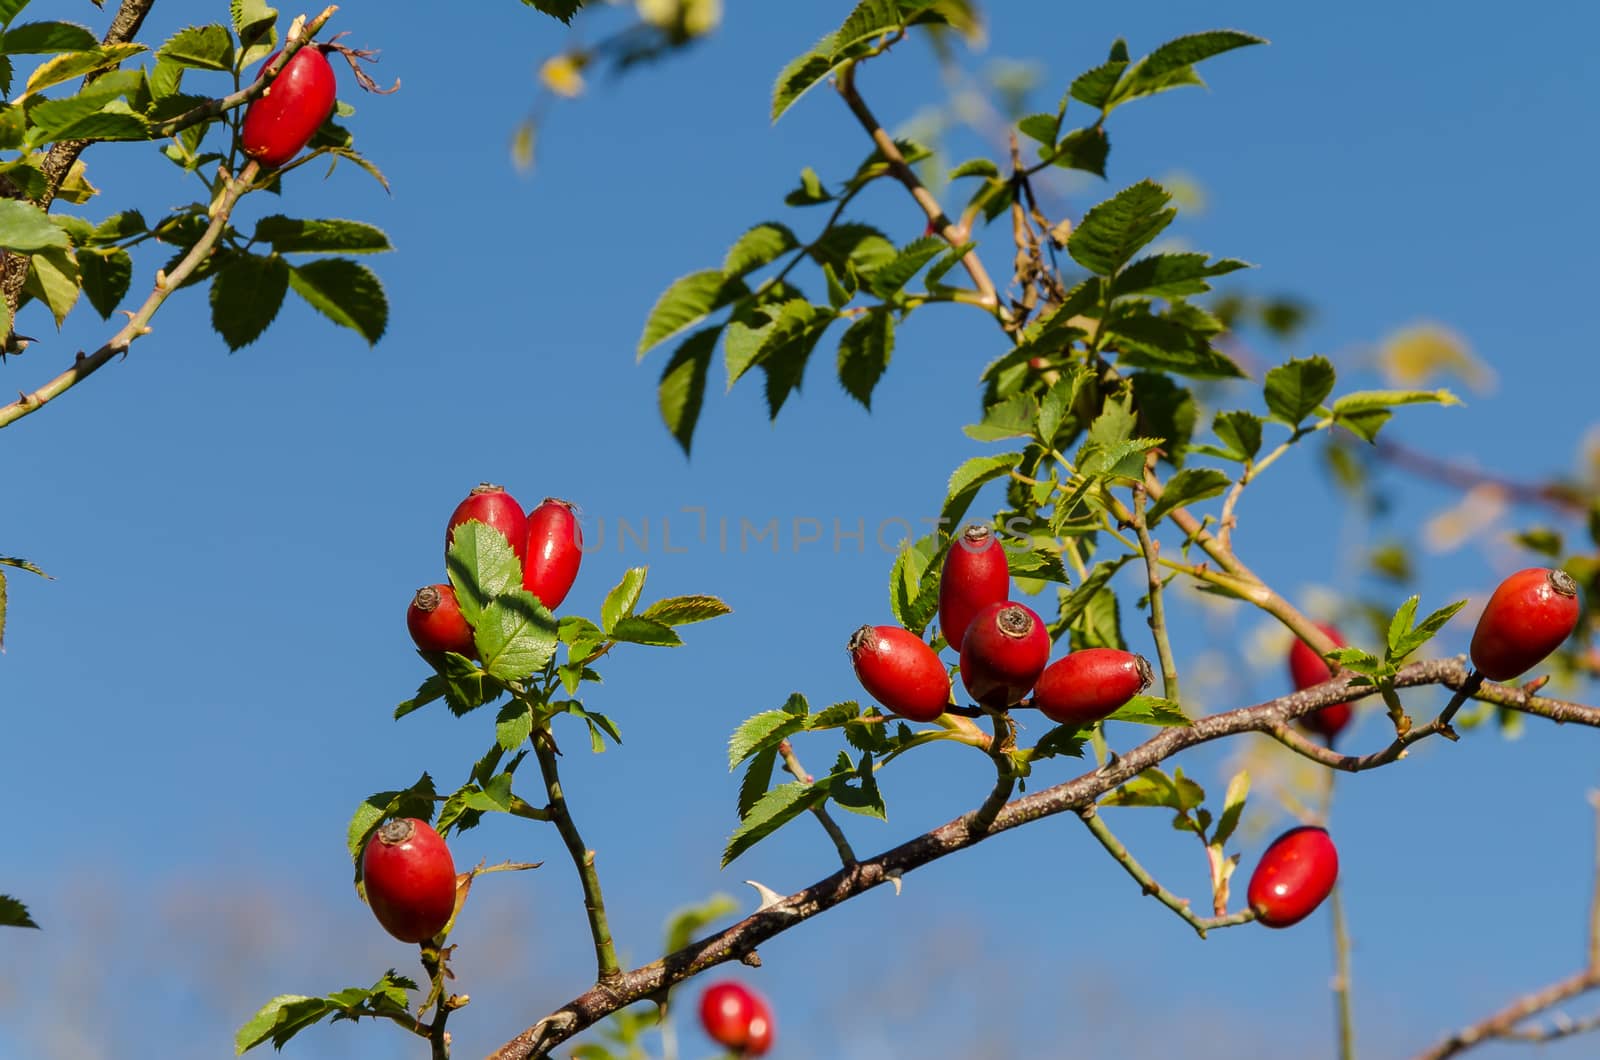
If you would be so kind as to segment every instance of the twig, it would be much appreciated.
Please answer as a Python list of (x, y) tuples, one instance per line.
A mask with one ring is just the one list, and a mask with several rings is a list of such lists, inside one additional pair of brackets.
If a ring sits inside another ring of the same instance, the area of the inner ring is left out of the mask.
[[(610, 1014), (718, 964), (746, 957), (765, 941), (844, 902), (921, 867), (1014, 828), (1061, 813), (1078, 811), (1143, 771), (1188, 748), (1245, 732), (1266, 732), (1330, 704), (1376, 693), (1371, 687), (1351, 689), (1334, 681), (1267, 702), (1201, 718), (1188, 726), (1168, 728), (1110, 762), (1069, 781), (1007, 802), (981, 832), (973, 827), (975, 814), (968, 813), (774, 902), (724, 930), (588, 990), (512, 1038), (492, 1054), (492, 1060), (523, 1060), (546, 1055), (557, 1045)], [(1438, 685), (1457, 687), (1468, 678), (1464, 660), (1419, 661), (1400, 668), (1394, 680), (1398, 688)], [(1600, 728), (1600, 710), (1569, 704), (1563, 708), (1564, 718)], [(1487, 684), (1479, 696), (1505, 694), (1515, 699), (1517, 691)]]
[(1570, 515), (1582, 515), (1589, 507), (1580, 490), (1560, 482), (1532, 484), (1443, 460), (1426, 453), (1413, 450), (1384, 435), (1370, 448), (1383, 460), (1410, 472), (1463, 489), (1486, 485), (1494, 487), (1515, 503), (1544, 505)]
[(1179, 682), (1166, 624), (1162, 591), (1162, 583), (1158, 568), (1159, 560), (1159, 548), (1150, 535), (1145, 519), (1146, 491), (1142, 484), (1135, 484), (1134, 491), (1133, 524), (1137, 534), (1146, 567), (1150, 610), (1148, 623), (1153, 633), (1162, 674), (1164, 698), (1176, 702), (1179, 698)]
[(550, 801), (549, 811), (579, 874), (596, 957), (598, 981), (604, 985), (618, 978), (620, 971), (608, 923), (605, 905), (595, 864), (594, 852), (586, 847), (567, 807), (559, 776), (555, 754), (549, 742), (536, 731), (532, 740)]
[(1251, 922), (1255, 919), (1255, 913), (1247, 909), (1237, 913), (1201, 918), (1192, 911), (1189, 900), (1179, 897), (1158, 883), (1115, 836), (1101, 818), (1093, 804), (1077, 809), (1078, 815), (1090, 832), (1141, 887), (1144, 894), (1154, 897), (1190, 925), (1203, 940), (1209, 930)]
[(1451, 721), (1465, 701), (1476, 693), (1483, 682), (1483, 675), (1474, 670), (1467, 680), (1454, 694), (1437, 718), (1437, 724), (1443, 727), (1448, 727)]
[[(811, 811), (818, 820), (833, 843), (843, 865), (848, 867), (856, 863), (857, 859), (847, 838), (827, 810), (824, 802), (811, 807)], [(779, 751), (784, 761), (785, 769), (801, 783), (809, 785), (813, 783), (813, 776), (804, 770), (789, 740), (785, 739), (779, 743)]]
[(1339, 1060), (1354, 1060), (1355, 1055), (1350, 975), (1350, 940), (1345, 915), (1341, 888), (1336, 882), (1330, 894), (1330, 911), (1335, 952), (1335, 977), (1333, 986)]
[(131, 314), (128, 323), (104, 345), (90, 355), (79, 354), (73, 366), (31, 393), (19, 395), (17, 400), (0, 408), (0, 429), (34, 412), (91, 375), (120, 353), (126, 353), (132, 342), (149, 332), (149, 321), (169, 296), (176, 291), (211, 252), (221, 235), (238, 200), (251, 186), (259, 170), (258, 162), (251, 161), (236, 178), (223, 177), (223, 190), (210, 208), (210, 225), (171, 272), (157, 272), (154, 289), (139, 310)]
[[(1590, 969), (1576, 974), (1516, 1000), (1498, 1012), (1453, 1034), (1416, 1056), (1415, 1060), (1446, 1060), (1488, 1040), (1516, 1037), (1526, 1039), (1529, 1032), (1517, 1031), (1516, 1025), (1561, 1003), (1600, 987), (1600, 971)], [(1534, 1031), (1545, 1036), (1530, 1040), (1545, 1040), (1563, 1035)], [(1586, 1021), (1588, 1030), (1600, 1027), (1600, 1021)]]
[[(944, 239), (958, 246), (965, 242), (966, 232), (959, 232), (950, 223), (939, 203), (918, 178), (891, 137), (874, 116), (854, 85), (857, 60), (841, 66), (835, 80), (835, 86), (854, 116), (866, 131), (889, 166), (892, 174), (909, 192), (923, 210), (928, 220), (941, 227)], [(994, 284), (975, 249), (962, 257), (962, 265), (980, 294), (982, 305), (1004, 321), (1008, 315), (1001, 304)]]

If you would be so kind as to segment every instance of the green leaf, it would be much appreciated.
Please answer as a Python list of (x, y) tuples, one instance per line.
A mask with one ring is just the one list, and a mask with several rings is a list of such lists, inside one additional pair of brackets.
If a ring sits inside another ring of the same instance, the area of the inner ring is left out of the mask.
[(523, 746), (531, 737), (534, 721), (532, 712), (528, 704), (513, 699), (503, 706), (496, 717), (496, 740), (499, 747), (505, 751), (512, 752)]
[[(891, 569), (889, 585), (891, 611), (903, 627), (920, 637), (937, 609), (937, 589), (934, 590), (933, 610), (929, 611), (924, 600), (923, 588), (938, 551), (935, 539), (930, 535), (915, 543), (907, 542), (899, 549)], [(933, 580), (937, 583), (937, 571)]]
[(1039, 761), (1059, 756), (1074, 757), (1083, 757), (1083, 750), (1086, 740), (1082, 729), (1074, 725), (1059, 725), (1049, 730), (1033, 747), (1029, 755), (1029, 761)]
[(1166, 727), (1185, 726), (1192, 724), (1177, 703), (1163, 698), (1145, 695), (1137, 695), (1111, 715), (1107, 720), (1122, 721)]
[(716, 309), (749, 292), (739, 279), (726, 279), (720, 270), (710, 269), (686, 275), (674, 281), (662, 294), (648, 316), (636, 350), (640, 357), (664, 340), (697, 323)]
[(0, 926), (31, 928), (37, 929), (38, 925), (32, 919), (25, 905), (20, 901), (10, 896), (0, 894)]
[(388, 303), (382, 284), (374, 273), (363, 265), (343, 258), (327, 258), (290, 266), (289, 284), (301, 298), (336, 324), (354, 330), (372, 346), (385, 333), (388, 319)]
[(484, 668), (490, 675), (506, 681), (525, 679), (541, 670), (554, 655), (557, 644), (557, 620), (532, 592), (520, 589), (487, 600), (473, 625), (474, 641)]
[(1268, 371), (1265, 378), (1264, 391), (1266, 403), (1274, 418), (1290, 426), (1296, 426), (1321, 405), (1331, 392), (1336, 380), (1336, 374), (1331, 362), (1319, 355), (1305, 359), (1294, 359)]
[(1080, 74), (1072, 83), (1069, 90), (1069, 95), (1093, 108), (1104, 109), (1128, 64), (1124, 59), (1110, 61)]
[(983, 419), (979, 424), (969, 425), (963, 429), (964, 433), (977, 441), (992, 441), (1031, 436), (1036, 429), (1039, 413), (1039, 404), (1032, 393), (1018, 392), (985, 408)]
[(847, 59), (862, 53), (865, 44), (875, 38), (905, 25), (906, 20), (895, 0), (861, 0), (837, 31), (826, 36), (810, 50), (790, 62), (779, 75), (773, 91), (771, 118), (775, 122), (802, 96)]
[(1074, 594), (1074, 604), (1081, 609), (1072, 624), (1073, 630), (1072, 645), (1075, 650), (1094, 647), (1107, 647), (1125, 651), (1126, 644), (1120, 628), (1120, 605), (1117, 595), (1108, 587), (1102, 587), (1081, 599), (1082, 590)]
[(712, 326), (693, 333), (680, 344), (664, 369), (658, 385), (658, 407), (663, 421), (686, 455), (690, 454), (693, 436), (703, 402), (711, 362), (717, 341), (722, 331), (721, 326)]
[(941, 525), (952, 526), (959, 522), (983, 485), (992, 480), (1006, 476), (1023, 458), (1021, 451), (969, 458), (957, 468), (949, 480), (946, 498), (941, 508)]
[(121, 303), (131, 284), (133, 266), (131, 256), (120, 247), (114, 247), (101, 254), (88, 250), (80, 250), (77, 257), (82, 288), (90, 302), (103, 319), (109, 317)]
[(1148, 256), (1132, 263), (1115, 278), (1111, 287), (1113, 297), (1140, 295), (1165, 298), (1180, 297), (1202, 293), (1211, 289), (1206, 279), (1252, 267), (1248, 263), (1232, 259), (1211, 260), (1204, 253), (1168, 253)]
[(748, 230), (728, 252), (722, 268), (723, 275), (729, 277), (741, 276), (753, 270), (770, 263), (786, 252), (799, 246), (797, 239), (788, 227), (776, 222), (763, 222)]
[(231, 351), (240, 349), (258, 339), (279, 313), (289, 282), (289, 265), (277, 255), (263, 256), (245, 253), (229, 254), (213, 276), (210, 298), (213, 328), (221, 335)]
[(182, 67), (223, 72), (231, 70), (234, 62), (232, 39), (227, 28), (217, 23), (203, 26), (191, 26), (180, 30), (168, 39), (157, 51), (158, 58)]
[(297, 995), (280, 995), (271, 1000), (249, 1019), (237, 1032), (235, 1038), (236, 1056), (270, 1039), (275, 1049), (280, 1049), (300, 1031), (315, 1024), (334, 1011), (335, 1007), (327, 999)]
[[(806, 342), (808, 336), (821, 334), (814, 329), (820, 310), (803, 298), (791, 298), (774, 305), (754, 307), (735, 315), (727, 325), (724, 345), (729, 389), (749, 370)], [(824, 309), (825, 319), (832, 320)]]
[(769, 790), (757, 800), (730, 837), (722, 858), (722, 866), (725, 867), (757, 843), (811, 807), (823, 801), (827, 795), (826, 787), (793, 781)]
[(0, 49), (9, 54), (52, 54), (77, 51), (95, 51), (99, 46), (99, 40), (91, 31), (80, 25), (58, 21), (37, 21), (25, 23), (8, 29), (0, 40)]
[(1247, 799), (1250, 786), (1250, 779), (1247, 771), (1241, 770), (1230, 779), (1224, 798), (1224, 809), (1211, 839), (1211, 845), (1220, 850), (1235, 831)]
[(997, 165), (991, 160), (987, 158), (975, 158), (962, 163), (950, 171), (947, 176), (948, 181), (953, 182), (958, 179), (971, 176), (980, 176), (993, 179), (1000, 179), (1000, 171)]
[(394, 711), (394, 718), (398, 719), (432, 702), (444, 697), (446, 693), (447, 683), (443, 677), (437, 673), (426, 678), (413, 697), (399, 704)]
[(1266, 43), (1264, 39), (1238, 31), (1220, 30), (1187, 35), (1164, 44), (1139, 61), (1121, 77), (1112, 96), (1112, 102), (1117, 103), (1152, 94), (1183, 84), (1204, 84), (1191, 68), (1193, 64), (1216, 55), (1244, 46)]
[(950, 248), (944, 240), (930, 235), (916, 240), (897, 252), (894, 258), (872, 271), (868, 284), (873, 293), (886, 300), (891, 299), (926, 265)]
[(230, 10), (233, 29), (243, 49), (236, 58), (237, 68), (241, 69), (266, 56), (276, 47), (277, 35), (275, 24), (278, 12), (261, 0), (230, 0)]
[(646, 579), (648, 567), (634, 567), (627, 570), (620, 581), (607, 595), (602, 605), (601, 614), (601, 627), (609, 631), (621, 617), (632, 615), (637, 604)]
[(1112, 198), (1091, 208), (1068, 239), (1067, 249), (1072, 258), (1085, 268), (1099, 275), (1111, 276), (1123, 267), (1137, 251), (1152, 240), (1171, 223), (1177, 211), (1169, 206), (1171, 196), (1156, 183), (1146, 180), (1125, 189)]
[(1103, 329), (1111, 345), (1119, 350), (1118, 364), (1178, 374), (1192, 378), (1213, 379), (1243, 378), (1245, 373), (1230, 359), (1215, 349), (1208, 340), (1210, 320), (1174, 308), (1161, 315), (1152, 314), (1149, 303), (1139, 301), (1123, 301), (1118, 303)]
[(41, 64), (30, 76), (24, 94), (13, 103), (53, 86), (114, 68), (128, 58), (147, 50), (143, 44), (113, 44), (96, 47), (92, 50), (66, 52), (55, 56)]
[(430, 775), (424, 772), (417, 782), (407, 789), (374, 793), (366, 798), (357, 808), (347, 828), (347, 850), (359, 874), (362, 853), (370, 837), (386, 819), (401, 817), (413, 817), (426, 821), (433, 820), (433, 800), (436, 792)]
[(1463, 404), (1460, 400), (1446, 388), (1432, 391), (1410, 390), (1387, 390), (1354, 392), (1340, 397), (1333, 403), (1332, 412), (1336, 421), (1406, 405), (1425, 403), (1439, 403), (1447, 406)]
[(704, 902), (676, 910), (669, 916), (663, 954), (671, 954), (684, 947), (708, 926), (739, 911), (740, 907), (733, 897), (718, 892)]
[(1247, 411), (1218, 412), (1213, 421), (1213, 431), (1228, 448), (1229, 454), (1242, 461), (1253, 460), (1261, 446), (1263, 421), (1257, 416)]
[(1052, 164), (1058, 167), (1089, 172), (1104, 178), (1106, 162), (1109, 154), (1109, 141), (1104, 130), (1097, 125), (1073, 130), (1056, 145), (1053, 151)]
[(1188, 505), (1210, 497), (1222, 494), (1232, 484), (1229, 476), (1219, 470), (1210, 468), (1187, 468), (1176, 473), (1165, 485), (1161, 499), (1149, 508), (1146, 514), (1147, 525), (1154, 526), (1160, 518), (1178, 506)]
[(718, 597), (707, 595), (687, 595), (666, 598), (652, 604), (641, 613), (641, 617), (671, 627), (704, 621), (732, 613), (732, 609)]
[(888, 310), (874, 308), (852, 324), (840, 338), (838, 368), (840, 381), (848, 392), (870, 410), (872, 392), (888, 366), (894, 347), (894, 319)]
[(574, 16), (585, 4), (587, 0), (522, 0), (525, 6), (529, 6), (564, 23), (569, 23)]
[(1389, 627), (1387, 653), (1389, 662), (1397, 664), (1433, 638), (1465, 604), (1465, 600), (1454, 602), (1432, 612), (1413, 628), (1408, 628), (1419, 600), (1414, 595), (1396, 614)]
[(883, 820), (887, 820), (886, 809), (873, 769), (873, 758), (871, 752), (864, 752), (852, 772), (848, 757), (841, 753), (833, 775), (827, 781), (829, 796), (839, 806), (851, 812)]
[(48, 248), (65, 248), (69, 246), (69, 240), (65, 232), (51, 222), (46, 213), (31, 203), (14, 199), (0, 198), (0, 248), (14, 252), (27, 253)]
[(611, 637), (620, 642), (654, 646), (681, 646), (682, 640), (669, 626), (645, 616), (631, 616), (619, 619), (610, 632)]
[(869, 225), (854, 223), (834, 224), (811, 245), (809, 252), (818, 265), (830, 265), (837, 271), (853, 265), (857, 272), (868, 277), (898, 259), (899, 254), (894, 245), (881, 231)]
[(76, 303), (80, 292), (80, 276), (75, 256), (70, 249), (49, 248), (35, 253), (30, 260), (30, 268), (24, 283), (24, 291), (48, 306), (59, 328)]
[(788, 193), (784, 200), (787, 205), (798, 207), (820, 204), (834, 200), (834, 196), (827, 191), (815, 172), (811, 167), (803, 167), (798, 188)]
[(755, 754), (750, 763), (740, 784), (737, 809), (741, 820), (747, 817), (753, 807), (765, 794), (769, 788), (778, 752), (775, 745)]
[(339, 219), (294, 219), (281, 215), (271, 215), (260, 220), (256, 226), (255, 240), (269, 244), (279, 253), (299, 252), (316, 253), (375, 253), (394, 249), (383, 230), (364, 223)]
[(776, 747), (779, 742), (796, 733), (807, 730), (808, 718), (803, 714), (798, 715), (785, 708), (761, 712), (744, 721), (730, 737), (728, 752), (729, 768), (730, 772), (746, 759), (758, 752)]
[(1175, 775), (1171, 778), (1158, 768), (1151, 767), (1130, 780), (1109, 796), (1101, 800), (1101, 805), (1163, 807), (1184, 813), (1197, 807), (1204, 801), (1204, 791), (1199, 785), (1183, 777), (1181, 769), (1175, 770)]
[(512, 546), (501, 531), (474, 519), (453, 528), (447, 550), (447, 573), (456, 593), (458, 604), (469, 624), (476, 625), (482, 611), (492, 599), (520, 591), (523, 571)]
[(1043, 144), (1053, 146), (1059, 133), (1061, 118), (1059, 114), (1045, 113), (1035, 113), (1020, 119), (1017, 123), (1018, 131), (1027, 136)]

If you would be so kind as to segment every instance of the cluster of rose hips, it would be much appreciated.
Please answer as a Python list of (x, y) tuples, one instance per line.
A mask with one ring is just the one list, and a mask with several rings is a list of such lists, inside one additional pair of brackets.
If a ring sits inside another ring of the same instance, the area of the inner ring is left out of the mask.
[[(449, 849), (437, 832), (424, 820), (407, 818), (387, 821), (371, 836), (362, 854), (362, 878), (366, 899), (381, 926), (402, 942), (425, 943), (439, 936), (454, 915), (457, 901), (457, 876)], [(549, 497), (528, 514), (502, 487), (485, 483), (473, 489), (452, 514), (446, 529), (446, 553), (459, 526), (474, 520), (502, 533), (523, 567), (522, 585), (553, 610), (565, 599), (576, 577), (582, 556), (581, 531), (570, 503)], [(407, 627), (419, 649), (431, 652), (453, 652), (471, 658), (476, 656), (472, 629), (461, 612), (453, 587), (442, 582), (417, 591), (407, 612)]]
[(702, 1027), (710, 1038), (742, 1058), (762, 1057), (772, 1048), (775, 1030), (770, 1006), (760, 994), (734, 980), (725, 980), (709, 985), (701, 995), (699, 1010)]
[[(499, 485), (482, 483), (461, 502), (449, 520), (446, 544), (447, 551), (457, 527), (474, 520), (503, 533), (522, 567), (522, 585), (552, 611), (564, 601), (576, 577), (582, 557), (582, 535), (572, 503), (549, 497), (525, 514), (518, 502)], [(407, 612), (407, 626), (419, 650), (435, 652), (453, 652), (471, 658), (476, 657), (472, 628), (461, 611), (452, 585), (442, 582), (418, 589)]]
[[(1027, 606), (1009, 599), (1011, 585), (1005, 549), (989, 527), (974, 524), (965, 528), (946, 551), (938, 596), (940, 629), (951, 649), (959, 653), (961, 678), (968, 693), (982, 706), (997, 711), (1020, 705), (1032, 693), (1028, 704), (1059, 724), (1085, 726), (1108, 717), (1147, 687), (1153, 676), (1148, 662), (1139, 655), (1105, 647), (1072, 652), (1050, 665), (1051, 636), (1042, 618)], [(868, 692), (891, 711), (912, 721), (933, 722), (951, 705), (951, 681), (944, 664), (930, 645), (901, 626), (863, 626), (854, 632), (848, 646), (857, 677)]]

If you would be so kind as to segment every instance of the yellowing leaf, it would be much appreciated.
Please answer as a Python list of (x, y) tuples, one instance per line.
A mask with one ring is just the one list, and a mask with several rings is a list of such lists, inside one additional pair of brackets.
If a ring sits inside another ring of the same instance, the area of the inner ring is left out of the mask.
[(1400, 387), (1418, 387), (1440, 377), (1458, 377), (1472, 389), (1480, 393), (1492, 388), (1496, 380), (1493, 370), (1476, 356), (1462, 336), (1439, 324), (1423, 322), (1394, 332), (1379, 343), (1378, 366), (1388, 384)]
[(584, 88), (582, 71), (588, 60), (587, 55), (581, 52), (554, 56), (544, 62), (540, 69), (539, 77), (544, 86), (554, 93), (565, 98), (574, 98), (580, 95)]

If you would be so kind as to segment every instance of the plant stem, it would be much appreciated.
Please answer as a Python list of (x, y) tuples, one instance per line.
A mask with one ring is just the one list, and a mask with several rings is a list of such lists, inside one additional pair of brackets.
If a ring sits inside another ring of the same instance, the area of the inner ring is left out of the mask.
[(1330, 894), (1330, 910), (1336, 961), (1334, 988), (1338, 1051), (1338, 1060), (1354, 1060), (1355, 1053), (1350, 983), (1350, 944), (1340, 885), (1336, 883)]
[(1203, 940), (1209, 930), (1251, 922), (1255, 919), (1255, 913), (1247, 909), (1238, 913), (1202, 918), (1193, 913), (1188, 899), (1181, 898), (1158, 883), (1115, 836), (1098, 813), (1095, 805), (1091, 804), (1077, 809), (1078, 815), (1090, 832), (1135, 881), (1140, 884), (1144, 894), (1154, 897), (1191, 926)]
[(1162, 581), (1158, 571), (1159, 549), (1150, 534), (1145, 520), (1146, 491), (1141, 484), (1134, 487), (1134, 525), (1146, 567), (1150, 610), (1148, 623), (1153, 633), (1163, 680), (1163, 697), (1176, 703), (1179, 698), (1179, 681), (1169, 639), (1164, 609)]
[(562, 788), (555, 755), (548, 740), (541, 738), (543, 732), (536, 730), (532, 741), (550, 801), (549, 811), (579, 874), (596, 955), (598, 980), (602, 985), (617, 978), (620, 972), (614, 945), (608, 925), (606, 911), (592, 850), (587, 849), (568, 809)]
[[(828, 812), (824, 802), (811, 807), (811, 811), (818, 820), (834, 845), (843, 865), (847, 868), (857, 863), (857, 859), (846, 836)], [(812, 785), (814, 777), (802, 767), (789, 740), (785, 739), (779, 743), (779, 751), (787, 771), (803, 784)]]

